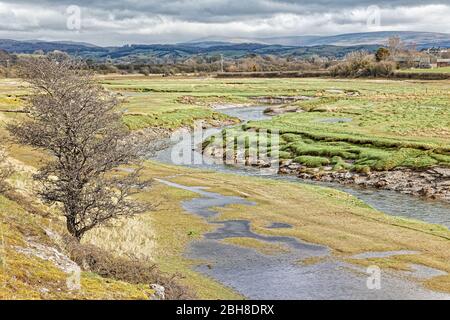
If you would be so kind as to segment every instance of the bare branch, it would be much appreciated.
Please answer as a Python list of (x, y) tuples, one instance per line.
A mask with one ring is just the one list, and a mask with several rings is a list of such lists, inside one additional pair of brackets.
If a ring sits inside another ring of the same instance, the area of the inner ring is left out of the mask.
[(117, 99), (94, 81), (93, 75), (82, 62), (69, 59), (65, 57), (48, 57), (24, 61), (22, 68), (22, 76), (31, 86), (33, 93), (26, 108), (28, 112), (28, 120), (8, 126), (9, 130), (19, 142), (48, 151), (54, 158), (35, 175), (36, 180), (42, 183), (41, 197), (48, 202), (61, 204), (67, 223), (68, 231), (79, 240), (87, 231), (114, 218), (131, 215), (148, 210), (147, 206), (137, 203), (131, 199), (132, 195), (145, 186), (138, 178), (138, 170), (128, 174), (115, 170), (121, 166), (138, 166), (141, 153), (146, 143), (142, 137), (131, 132), (123, 125), (120, 114), (115, 111), (118, 104)]

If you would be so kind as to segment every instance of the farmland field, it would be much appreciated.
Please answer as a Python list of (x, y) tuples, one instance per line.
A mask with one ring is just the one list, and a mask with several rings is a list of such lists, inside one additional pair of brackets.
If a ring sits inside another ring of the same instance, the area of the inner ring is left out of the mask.
[[(419, 169), (435, 166), (450, 167), (450, 81), (337, 80), (333, 79), (243, 79), (131, 77), (113, 76), (98, 78), (104, 87), (118, 94), (125, 124), (132, 130), (160, 127), (171, 131), (181, 127), (191, 127), (196, 120), (204, 120), (213, 126), (236, 123), (236, 129), (265, 128), (281, 133), (280, 155), (315, 168), (333, 166), (333, 170), (389, 170), (399, 167)], [(218, 208), (216, 217), (205, 219), (187, 212), (183, 204), (198, 197), (194, 192), (180, 189), (159, 181), (148, 191), (139, 195), (141, 200), (160, 204), (155, 210), (131, 219), (120, 219), (114, 227), (104, 226), (88, 233), (84, 241), (121, 256), (133, 255), (156, 263), (163, 272), (182, 274), (184, 284), (193, 289), (199, 298), (220, 299), (243, 297), (225, 282), (198, 270), (215, 270), (214, 262), (185, 255), (186, 251), (202, 241), (206, 234), (217, 231), (217, 222), (248, 221), (249, 230), (260, 237), (247, 237), (241, 234), (218, 240), (216, 246), (249, 250), (268, 257), (290, 251), (282, 244), (261, 240), (265, 237), (287, 237), (326, 247), (330, 255), (300, 259), (294, 263), (304, 267), (336, 260), (359, 266), (376, 264), (389, 271), (410, 272), (418, 265), (438, 270), (444, 274), (413, 281), (435, 292), (450, 292), (449, 230), (444, 226), (386, 215), (346, 193), (323, 187), (187, 168), (147, 161), (142, 172), (146, 178), (155, 178), (188, 187), (200, 187), (223, 196), (240, 197), (253, 205), (234, 204)], [(243, 128), (236, 119), (219, 112), (215, 105), (260, 105), (256, 97), (300, 96), (309, 98), (274, 106), (280, 113), (269, 120), (248, 122)], [(27, 89), (19, 80), (0, 80), (0, 138), (6, 138), (5, 124), (13, 120), (21, 120), (25, 115), (8, 111), (20, 110), (25, 105)], [(32, 196), (31, 175), (46, 157), (43, 153), (13, 144), (9, 148), (11, 160), (22, 169), (12, 177), (13, 183), (20, 187), (25, 195)], [(25, 242), (23, 234), (43, 233), (36, 225), (35, 218), (11, 201), (1, 198), (2, 220), (15, 222), (5, 235), (17, 245)], [(124, 293), (112, 297), (129, 298), (141, 297), (145, 291), (141, 286), (107, 282), (85, 271), (82, 276), (89, 290), (84, 297), (108, 298), (107, 288), (113, 285)], [(24, 298), (33, 297), (30, 277), (20, 270), (33, 270), (29, 261), (9, 247), (6, 252), (14, 262), (8, 275), (25, 289), (16, 294), (12, 289), (5, 294)], [(58, 230), (63, 229), (62, 221), (51, 212), (48, 217), (40, 217), (42, 224)], [(355, 259), (355, 255), (376, 252), (404, 252), (410, 253), (389, 256)], [(291, 226), (287, 228), (270, 228), (273, 223)], [(38, 271), (50, 278), (43, 267)], [(62, 292), (57, 297), (66, 297), (70, 293)], [(21, 214), (12, 216), (13, 211)]]
[[(254, 105), (261, 104), (254, 98), (291, 96), (308, 98), (292, 102), (287, 101), (276, 111), (282, 115), (275, 116), (269, 121), (252, 121), (244, 125), (243, 130), (263, 128), (277, 131), (281, 133), (280, 158), (291, 159), (307, 167), (330, 167), (334, 170), (383, 171), (399, 168), (423, 169), (435, 166), (450, 167), (450, 81), (400, 81), (376, 80), (296, 79), (230, 79), (198, 78), (125, 77), (117, 76), (107, 78), (103, 77), (98, 80), (107, 88), (117, 93), (122, 102), (120, 106), (125, 124), (132, 130), (156, 127), (172, 130), (182, 127), (192, 127), (196, 120), (204, 120), (212, 126), (235, 123), (239, 121), (213, 109), (217, 105)], [(15, 80), (4, 80), (0, 89), (0, 110), (21, 109), (26, 95), (26, 88)], [(1, 118), (19, 118), (23, 115), (1, 112)]]
[[(262, 96), (307, 96), (313, 99), (286, 104), (291, 112), (274, 118), (270, 121), (249, 123), (248, 128), (278, 129), (283, 135), (281, 157), (294, 158), (304, 156), (316, 157), (337, 167), (346, 166), (345, 160), (351, 160), (353, 168), (361, 170), (387, 170), (402, 166), (420, 168), (436, 165), (450, 165), (450, 106), (450, 81), (427, 82), (421, 81), (299, 79), (182, 79), (118, 79), (102, 80), (106, 87), (119, 92), (125, 97), (125, 122), (135, 129), (153, 125), (173, 128), (178, 126), (191, 125), (195, 119), (225, 120), (223, 116), (208, 108), (216, 104), (257, 104), (252, 98)], [(292, 107), (299, 112), (292, 113)]]
[(410, 72), (419, 73), (450, 73), (450, 67), (439, 67), (441, 68), (424, 69), (414, 68), (401, 70), (398, 72), (406, 73)]

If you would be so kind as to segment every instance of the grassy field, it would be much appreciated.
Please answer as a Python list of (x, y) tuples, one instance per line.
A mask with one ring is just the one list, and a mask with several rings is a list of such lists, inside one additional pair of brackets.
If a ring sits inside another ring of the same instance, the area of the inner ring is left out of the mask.
[(106, 279), (89, 272), (82, 272), (80, 282), (82, 290), (70, 290), (66, 284), (69, 275), (59, 268), (49, 259), (43, 259), (35, 255), (20, 252), (19, 248), (28, 248), (31, 244), (38, 245), (54, 250), (55, 246), (54, 241), (46, 235), (45, 230), (62, 231), (65, 224), (54, 216), (43, 217), (35, 213), (29, 212), (23, 208), (24, 203), (19, 204), (0, 195), (0, 300), (7, 299), (146, 299), (154, 292), (147, 285), (137, 285), (111, 279)]
[[(316, 99), (295, 103), (304, 112), (281, 115), (268, 122), (249, 123), (253, 127), (275, 128), (282, 131), (286, 156), (302, 157), (301, 161), (335, 160), (353, 160), (372, 168), (382, 164), (394, 154), (402, 166), (413, 158), (418, 163), (447, 164), (450, 133), (449, 82), (418, 82), (366, 80), (288, 79), (201, 79), (125, 77), (100, 80), (107, 88), (122, 94), (124, 101), (121, 107), (129, 124), (135, 128), (158, 125), (171, 129), (189, 124), (195, 118), (214, 120), (215, 113), (208, 106), (215, 103), (251, 103), (254, 96), (307, 95)], [(354, 254), (370, 251), (412, 250), (419, 253), (374, 260), (369, 259), (356, 262), (362, 264), (378, 264), (386, 268), (407, 270), (412, 263), (430, 266), (450, 273), (449, 231), (443, 227), (389, 216), (371, 209), (353, 197), (334, 190), (292, 183), (200, 171), (148, 162), (143, 173), (148, 178), (162, 178), (186, 185), (207, 187), (215, 192), (243, 197), (258, 204), (251, 207), (232, 206), (219, 209), (221, 220), (248, 219), (253, 231), (261, 234), (290, 236), (328, 246), (336, 258), (355, 263), (350, 257)], [(114, 227), (102, 227), (89, 233), (85, 240), (121, 256), (133, 255), (157, 263), (163, 272), (180, 272), (184, 277), (183, 282), (194, 290), (200, 298), (220, 299), (241, 297), (230, 289), (194, 271), (193, 266), (208, 262), (190, 260), (183, 255), (187, 246), (213, 227), (206, 221), (183, 211), (181, 201), (192, 198), (195, 194), (156, 183), (153, 188), (140, 195), (141, 199), (158, 205), (155, 211), (117, 222)], [(79, 295), (57, 289), (63, 286), (63, 274), (47, 261), (18, 253), (14, 246), (25, 246), (27, 239), (48, 243), (43, 230), (48, 227), (62, 233), (63, 224), (50, 209), (48, 217), (39, 217), (14, 201), (0, 198), (0, 208), (2, 224), (2, 282), (8, 286), (2, 298), (146, 298), (148, 288), (104, 279), (89, 273), (83, 273), (85, 292)], [(45, 157), (42, 153), (12, 144), (10, 151), (12, 159), (21, 169), (12, 180), (25, 196), (32, 197), (31, 174)], [(26, 90), (16, 81), (3, 79), (0, 83), (0, 110), (21, 108)], [(267, 253), (286, 249), (245, 238), (234, 238), (226, 241)], [(450, 292), (450, 275), (428, 279), (424, 284), (432, 289)], [(23, 115), (0, 112), (0, 126), (13, 119), (20, 119)], [(272, 222), (291, 223), (292, 229), (267, 229)], [(335, 118), (351, 118), (352, 122), (328, 123), (318, 119)], [(48, 287), (54, 294), (35, 293), (42, 287)], [(0, 138), (5, 139), (5, 130), (0, 129)], [(370, 155), (364, 163), (361, 154)]]
[(450, 67), (441, 67), (439, 68), (425, 69), (415, 68), (399, 70), (399, 72), (404, 73), (411, 73), (409, 72), (418, 73), (450, 73)]
[[(377, 251), (413, 250), (419, 254), (405, 255), (376, 260), (377, 264), (386, 268), (401, 270), (409, 270), (411, 264), (421, 264), (450, 272), (448, 245), (450, 240), (450, 232), (446, 228), (416, 221), (388, 216), (369, 207), (350, 195), (330, 189), (293, 183), (215, 173), (177, 167), (148, 162), (144, 174), (148, 177), (161, 178), (185, 185), (206, 187), (213, 192), (242, 197), (258, 205), (251, 206), (234, 205), (216, 209), (221, 213), (215, 220), (250, 220), (252, 231), (265, 235), (291, 236), (303, 240), (328, 246), (332, 249), (333, 256), (341, 260), (362, 264), (374, 264), (373, 258), (354, 262), (350, 257), (357, 253)], [(164, 270), (181, 272), (186, 276), (185, 281), (205, 298), (217, 298), (230, 297), (231, 292), (210, 281), (200, 281), (199, 275), (193, 272), (191, 267), (197, 264), (208, 264), (208, 261), (193, 261), (181, 256), (185, 246), (213, 227), (204, 220), (183, 211), (179, 202), (197, 196), (190, 192), (172, 188), (158, 183), (147, 193), (142, 195), (142, 199), (162, 203), (158, 211), (137, 217), (140, 223), (124, 220), (121, 228), (101, 228), (91, 233), (86, 240), (98, 244), (108, 250), (136, 250), (156, 261)], [(245, 238), (226, 239), (227, 243), (243, 246), (268, 254), (272, 254), (287, 249), (270, 243)], [(450, 290), (450, 276), (428, 279), (424, 284), (431, 288), (446, 291)], [(153, 251), (142, 245), (141, 230), (148, 234), (148, 229), (152, 229), (150, 237), (154, 243)], [(289, 229), (273, 229), (267, 228), (274, 222), (288, 223), (294, 227)], [(138, 233), (134, 238), (129, 236), (132, 225), (140, 225), (133, 230)]]
[[(198, 119), (207, 119), (211, 122), (227, 119), (209, 109), (210, 105), (224, 103), (252, 103), (252, 97), (263, 96), (298, 95), (310, 96), (315, 99), (294, 104), (303, 113), (291, 113), (274, 118), (271, 122), (250, 123), (246, 128), (263, 128), (279, 130), (282, 134), (281, 157), (293, 159), (307, 166), (313, 167), (332, 166), (335, 170), (348, 169), (364, 171), (373, 170), (388, 170), (398, 167), (425, 168), (435, 165), (450, 166), (450, 81), (431, 82), (417, 81), (357, 80), (305, 79), (189, 79), (135, 78), (104, 79), (103, 83), (107, 88), (120, 92), (125, 98), (125, 122), (133, 129), (151, 126), (160, 126), (172, 128), (191, 124)], [(330, 123), (329, 119), (343, 119)]]
[[(186, 185), (207, 187), (214, 192), (242, 197), (258, 204), (251, 207), (231, 206), (219, 209), (221, 213), (217, 220), (248, 219), (254, 232), (267, 235), (292, 236), (304, 240), (329, 246), (337, 259), (360, 264), (377, 264), (386, 268), (408, 270), (411, 264), (421, 264), (450, 272), (448, 247), (450, 239), (450, 232), (443, 227), (389, 216), (371, 209), (353, 197), (343, 193), (329, 189), (285, 182), (200, 171), (148, 162), (143, 173), (148, 178), (162, 178)], [(200, 298), (211, 299), (239, 298), (238, 294), (214, 281), (194, 271), (192, 266), (211, 262), (190, 260), (183, 253), (189, 243), (196, 240), (213, 227), (204, 220), (184, 211), (181, 206), (181, 201), (197, 196), (192, 193), (157, 183), (147, 192), (140, 195), (140, 199), (158, 204), (156, 210), (130, 219), (117, 221), (113, 226), (106, 226), (91, 231), (83, 242), (94, 244), (119, 256), (134, 256), (157, 263), (162, 272), (179, 273), (183, 276), (183, 283), (193, 289)], [(83, 293), (78, 295), (64, 291), (53, 294), (30, 294), (38, 287), (63, 288), (64, 274), (44, 260), (27, 256), (16, 252), (15, 245), (26, 246), (24, 240), (34, 236), (33, 240), (46, 242), (43, 228), (62, 232), (63, 226), (61, 220), (51, 213), (49, 217), (42, 218), (26, 211), (16, 203), (2, 199), (0, 203), (2, 214), (3, 247), (7, 254), (3, 257), (7, 270), (2, 274), (8, 287), (5, 297), (29, 298), (63, 298), (67, 297), (90, 298), (145, 298), (145, 287), (103, 279), (93, 274), (83, 273)], [(267, 254), (287, 249), (272, 244), (244, 238), (232, 238), (225, 241), (232, 244), (248, 247)], [(418, 254), (397, 256), (384, 259), (372, 259), (353, 261), (351, 255), (369, 251), (389, 251), (393, 250), (416, 250)], [(450, 292), (450, 276), (441, 276), (425, 281), (424, 285), (436, 290)], [(266, 228), (273, 222), (291, 223), (292, 229), (272, 229)], [(24, 164), (30, 167), (34, 164), (24, 160)], [(15, 286), (23, 286), (19, 291)]]
[[(261, 128), (279, 132), (281, 136), (280, 157), (297, 161), (309, 167), (332, 166), (335, 170), (352, 169), (364, 171), (375, 170), (389, 170), (399, 167), (424, 168), (436, 165), (450, 166), (450, 81), (432, 82), (418, 82), (367, 80), (330, 80), (316, 79), (298, 80), (289, 80), (289, 86), (300, 88), (294, 92), (289, 90), (288, 82), (278, 81), (273, 86), (285, 85), (284, 91), (268, 92), (274, 95), (288, 93), (312, 96), (312, 100), (293, 103), (288, 108), (297, 108), (298, 112), (279, 115), (269, 121), (251, 122), (244, 126), (244, 130)], [(265, 80), (266, 85), (272, 88), (272, 82)]]

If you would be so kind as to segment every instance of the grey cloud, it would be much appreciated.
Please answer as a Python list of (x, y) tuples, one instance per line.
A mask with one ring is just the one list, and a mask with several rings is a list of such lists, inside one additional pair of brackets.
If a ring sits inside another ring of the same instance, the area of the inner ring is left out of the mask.
[[(165, 0), (151, 0), (147, 1), (119, 0), (102, 1), (96, 0), (61, 0), (56, 1), (48, 0), (39, 1), (40, 6), (53, 7), (75, 4), (88, 9), (96, 9), (108, 12), (115, 12), (120, 19), (122, 12), (133, 12), (137, 14), (156, 15), (165, 15), (189, 21), (201, 21), (205, 22), (218, 21), (230, 21), (238, 17), (266, 17), (277, 13), (308, 14), (331, 12), (338, 10), (342, 10), (367, 7), (371, 5), (377, 5), (381, 7), (387, 7), (410, 6), (436, 4), (443, 4), (450, 5), (450, 0), (431, 0), (427, 1), (411, 0), (344, 0), (340, 1), (336, 0), (323, 0), (307, 1), (285, 0)], [(27, 4), (31, 5), (36, 2), (29, 0), (7, 0), (2, 2), (6, 2), (18, 4)]]
[[(378, 5), (382, 10), (382, 29), (433, 31), (450, 32), (448, 17), (450, 10), (450, 0), (432, 0), (428, 1), (410, 0), (344, 0), (340, 1), (322, 0), (311, 1), (277, 0), (174, 0), (159, 1), (113, 0), (108, 1), (90, 0), (41, 0), (38, 4), (30, 0), (0, 0), (0, 37), (17, 38), (69, 39), (83, 41), (90, 41), (101, 44), (168, 42), (184, 41), (214, 35), (234, 37), (253, 37), (316, 34), (333, 34), (366, 31), (366, 21), (365, 10), (372, 5)], [(70, 5), (79, 5), (82, 9), (82, 29), (77, 33), (67, 31), (65, 9)]]

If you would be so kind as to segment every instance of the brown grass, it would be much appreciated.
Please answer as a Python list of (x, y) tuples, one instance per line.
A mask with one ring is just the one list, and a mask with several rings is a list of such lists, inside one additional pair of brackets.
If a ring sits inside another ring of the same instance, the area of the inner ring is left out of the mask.
[(64, 242), (71, 259), (86, 270), (99, 275), (104, 278), (109, 278), (133, 284), (145, 284), (143, 285), (157, 284), (162, 285), (165, 289), (166, 299), (193, 299), (195, 296), (190, 289), (180, 284), (177, 280), (182, 276), (178, 274), (172, 275), (163, 274), (156, 265), (133, 257), (127, 258), (115, 256), (92, 245), (83, 245), (70, 236), (65, 236)]

